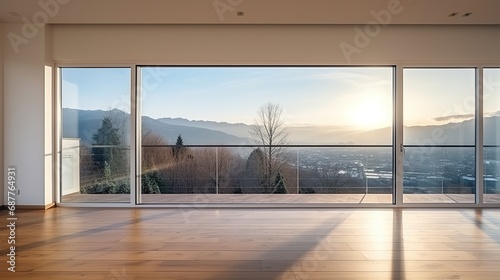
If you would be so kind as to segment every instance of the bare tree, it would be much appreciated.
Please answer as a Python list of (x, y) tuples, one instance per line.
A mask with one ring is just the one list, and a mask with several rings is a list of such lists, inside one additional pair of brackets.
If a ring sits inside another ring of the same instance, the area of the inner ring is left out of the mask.
[(173, 164), (172, 156), (169, 149), (161, 146), (168, 145), (168, 142), (161, 136), (157, 134), (152, 131), (147, 127), (143, 126), (142, 141), (142, 145), (149, 145), (154, 147), (142, 147), (142, 172), (147, 173), (154, 170), (159, 170), (167, 168)]
[(198, 192), (203, 193), (215, 193), (218, 188), (219, 193), (232, 193), (232, 180), (231, 175), (240, 167), (238, 164), (238, 158), (229, 148), (220, 147), (218, 148), (206, 148), (198, 149), (194, 155), (194, 159), (197, 168), (191, 176), (199, 179)]
[(281, 146), (288, 144), (288, 133), (286, 130), (282, 107), (278, 104), (267, 103), (259, 108), (258, 112), (258, 116), (253, 125), (250, 132), (254, 140), (257, 145), (264, 145), (263, 149), (265, 157), (264, 158), (265, 172), (264, 176), (265, 180), (264, 193), (271, 193), (273, 190), (273, 180), (279, 170), (281, 165), (285, 162), (285, 148)]

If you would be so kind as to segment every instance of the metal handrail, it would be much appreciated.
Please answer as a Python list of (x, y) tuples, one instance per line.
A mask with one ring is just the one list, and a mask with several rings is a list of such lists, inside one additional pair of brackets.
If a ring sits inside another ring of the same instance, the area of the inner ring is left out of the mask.
[(389, 144), (381, 145), (353, 145), (349, 144), (343, 145), (345, 144), (329, 145), (294, 145), (296, 144), (290, 145), (252, 145), (248, 144), (236, 145), (227, 145), (215, 144), (203, 145), (198, 145), (142, 145), (142, 147), (201, 147), (199, 148), (206, 147), (210, 147), (214, 148), (218, 147), (237, 148), (246, 148), (244, 147), (252, 148), (261, 147), (296, 148), (359, 148), (378, 148), (383, 147), (390, 148), (393, 146)]

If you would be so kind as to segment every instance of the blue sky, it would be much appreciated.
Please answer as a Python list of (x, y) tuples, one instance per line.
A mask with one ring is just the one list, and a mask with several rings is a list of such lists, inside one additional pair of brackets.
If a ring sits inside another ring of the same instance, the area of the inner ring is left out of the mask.
[[(404, 121), (406, 125), (414, 125), (437, 124), (460, 121), (471, 119), (470, 115), (475, 113), (475, 70), (471, 68), (467, 69), (405, 69), (403, 74), (404, 110)], [(445, 118), (450, 116), (455, 116), (455, 118)], [(435, 120), (438, 118), (443, 119), (442, 121)]]
[[(391, 106), (391, 83), (392, 71), (388, 68), (355, 69), (309, 68), (272, 68), (266, 67), (228, 68), (179, 68), (166, 68), (163, 78), (155, 87), (143, 92), (143, 114), (154, 117), (181, 117), (194, 120), (207, 120), (233, 122), (252, 123), (260, 106), (269, 102), (283, 106), (286, 121), (293, 125), (352, 125), (354, 110), (362, 114), (359, 103), (356, 108), (347, 108), (344, 104), (362, 100), (368, 96), (378, 100), (385, 106)], [(143, 69), (145, 75), (155, 68)], [(390, 125), (390, 114), (387, 114), (388, 120), (387, 124)], [(346, 119), (351, 120), (347, 124)]]
[[(354, 126), (360, 128), (373, 128), (390, 126), (392, 122), (392, 68), (360, 67), (147, 67), (142, 69), (142, 114), (155, 118), (167, 117), (251, 124), (256, 117), (256, 113), (259, 107), (268, 102), (279, 104), (283, 107), (287, 124), (294, 125)], [(404, 119), (406, 125), (439, 124), (444, 122), (459, 121), (469, 118), (474, 112), (474, 69), (407, 69), (404, 73)], [(64, 68), (63, 73), (63, 107), (91, 110), (99, 109), (106, 110), (114, 108), (129, 112), (130, 108), (130, 68)], [(494, 112), (500, 110), (500, 70), (496, 69), (486, 72), (485, 78), (491, 79), (489, 102), (485, 102), (485, 112)]]
[(114, 108), (118, 108), (123, 111), (130, 112), (131, 69), (127, 68), (64, 68), (62, 71), (62, 104), (63, 108), (69, 108), (89, 110), (97, 110), (95, 109), (108, 110)]

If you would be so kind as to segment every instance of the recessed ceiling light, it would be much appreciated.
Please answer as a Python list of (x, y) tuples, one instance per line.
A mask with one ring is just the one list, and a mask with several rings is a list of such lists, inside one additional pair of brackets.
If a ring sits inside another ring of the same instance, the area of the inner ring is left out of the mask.
[(15, 17), (19, 17), (22, 16), (18, 13), (14, 11), (9, 12), (10, 15)]
[(464, 14), (463, 13), (462, 17), (468, 17), (472, 15), (472, 12), (468, 12)]

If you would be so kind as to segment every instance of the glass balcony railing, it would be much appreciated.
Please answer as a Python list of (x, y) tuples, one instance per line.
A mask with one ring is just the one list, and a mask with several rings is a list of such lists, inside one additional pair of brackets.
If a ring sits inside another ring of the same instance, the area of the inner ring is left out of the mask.
[(484, 160), (483, 163), (483, 172), (484, 176), (483, 180), (484, 188), (484, 203), (499, 203), (500, 201), (500, 146), (496, 145), (485, 145), (483, 151)]
[(351, 202), (359, 202), (367, 194), (380, 194), (389, 195), (385, 202), (390, 204), (392, 191), (392, 149), (390, 145), (384, 146), (324, 146), (304, 145), (270, 146), (230, 145), (218, 146), (202, 145), (142, 145), (142, 194), (272, 194), (301, 194), (358, 195)]
[(130, 158), (130, 148), (126, 146), (102, 145), (80, 145), (79, 139), (69, 139), (65, 138), (63, 141), (63, 147), (61, 157), (61, 188), (62, 202), (130, 202), (130, 168), (129, 164)]
[(405, 202), (436, 202), (440, 203), (444, 202), (457, 203), (474, 203), (476, 186), (475, 181), (475, 149), (473, 145), (469, 146), (405, 146), (403, 186), (403, 191), (405, 198)]
[[(197, 195), (230, 195), (222, 202), (229, 202), (237, 196), (252, 195), (270, 195), (277, 198), (276, 194), (289, 195), (306, 195), (317, 195), (313, 202), (337, 202), (360, 203), (373, 202), (392, 203), (393, 179), (392, 147), (379, 145), (367, 146), (347, 146), (293, 145), (273, 147), (264, 146), (216, 145), (142, 145), (141, 193), (145, 198), (143, 203), (181, 202), (190, 201), (187, 197)], [(426, 147), (406, 146), (405, 150), (403, 183), (404, 201), (408, 203), (416, 202), (429, 203), (475, 203), (475, 163), (474, 146), (452, 146)], [(61, 180), (62, 202), (130, 202), (129, 147), (107, 146), (81, 146), (77, 139), (65, 139), (65, 146), (62, 152)], [(484, 202), (493, 202), (500, 193), (500, 147), (486, 146), (484, 150)], [(167, 200), (164, 195), (175, 195)], [(301, 200), (277, 200), (302, 202)]]

